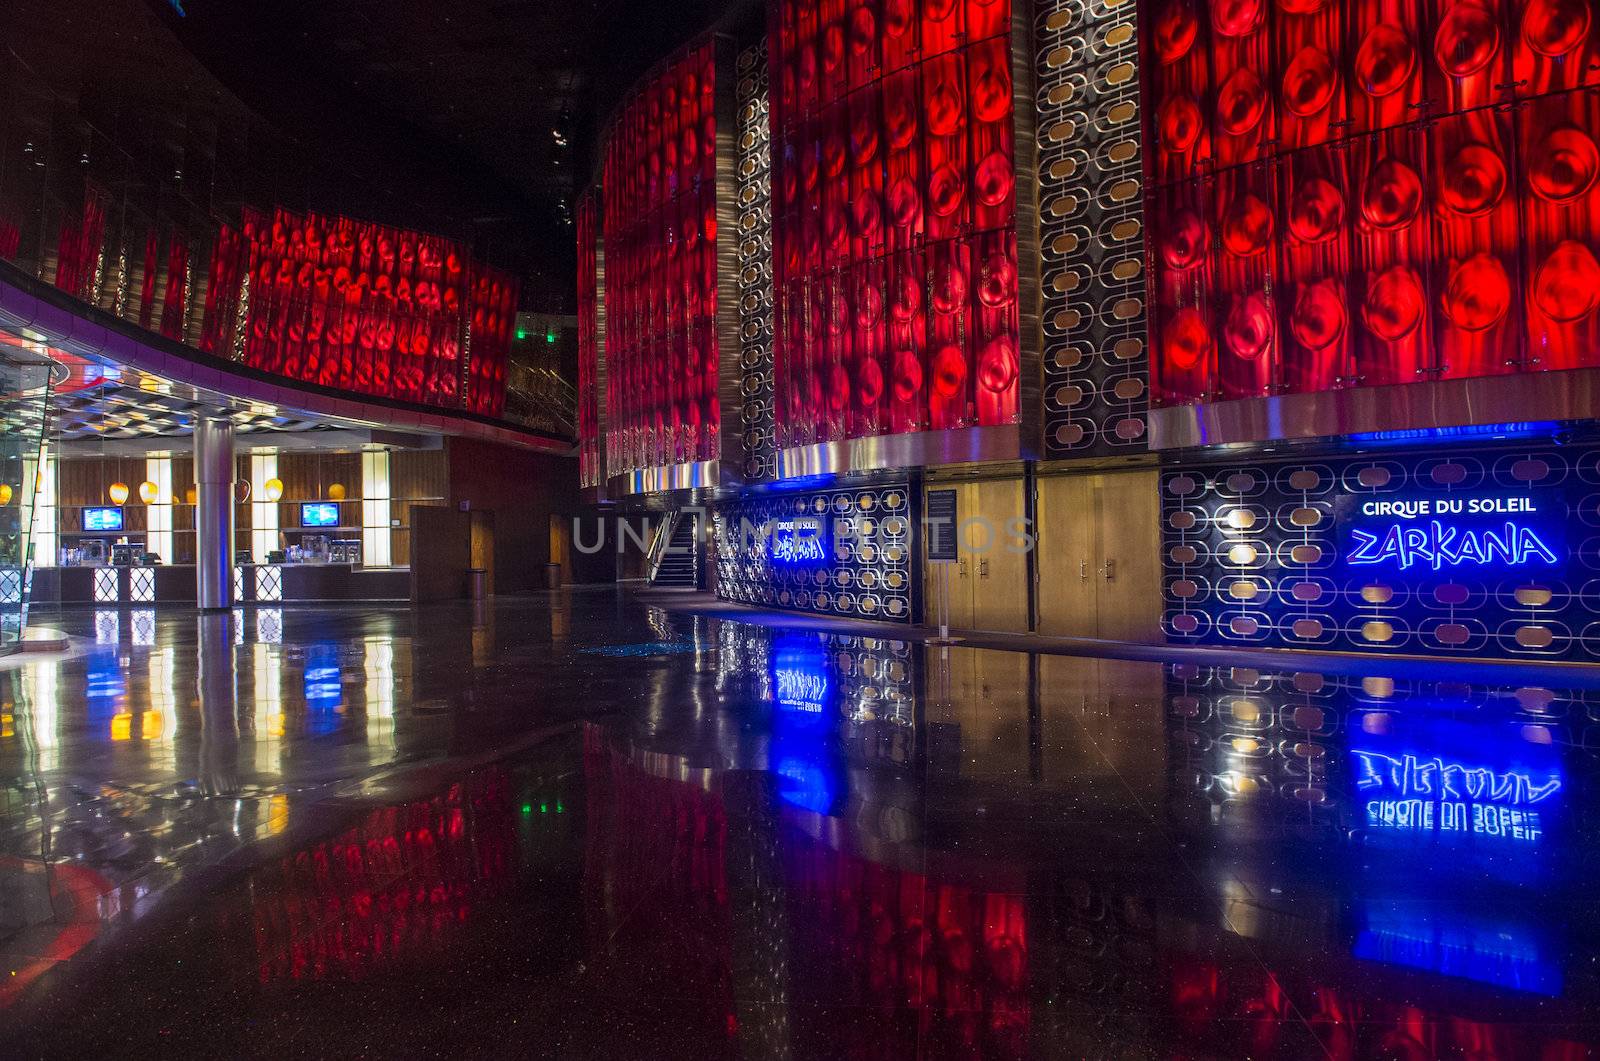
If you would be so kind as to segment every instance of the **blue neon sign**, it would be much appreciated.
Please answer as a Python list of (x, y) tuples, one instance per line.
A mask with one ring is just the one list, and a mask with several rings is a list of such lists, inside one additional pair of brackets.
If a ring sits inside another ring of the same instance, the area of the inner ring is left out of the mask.
[(817, 518), (786, 518), (774, 521), (771, 528), (769, 554), (774, 562), (790, 565), (810, 565), (827, 561), (828, 553), (824, 521)]
[(1553, 497), (1531, 494), (1504, 496), (1447, 496), (1393, 499), (1349, 499), (1347, 563), (1353, 567), (1391, 564), (1401, 571), (1420, 567), (1437, 571), (1447, 568), (1504, 568), (1560, 565), (1560, 524), (1565, 514), (1563, 505)]

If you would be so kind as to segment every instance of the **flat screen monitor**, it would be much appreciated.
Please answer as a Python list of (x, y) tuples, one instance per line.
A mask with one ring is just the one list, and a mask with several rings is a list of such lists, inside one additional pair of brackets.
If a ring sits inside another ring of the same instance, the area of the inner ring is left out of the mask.
[(106, 532), (121, 531), (124, 526), (123, 510), (116, 507), (92, 507), (83, 509), (82, 524), (86, 532)]
[(301, 508), (301, 526), (306, 527), (335, 527), (339, 525), (339, 504), (331, 502), (317, 502), (315, 503), (302, 503)]

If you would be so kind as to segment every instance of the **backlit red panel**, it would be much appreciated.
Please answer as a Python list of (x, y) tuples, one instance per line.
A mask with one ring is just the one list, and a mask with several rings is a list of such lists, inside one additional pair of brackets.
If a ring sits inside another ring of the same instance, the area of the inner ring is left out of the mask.
[(97, 295), (97, 273), (102, 265), (100, 258), (105, 238), (107, 198), (104, 192), (92, 183), (86, 182), (84, 200), (81, 215), (63, 219), (58, 244), (55, 284), (60, 289), (80, 299), (93, 300)]
[(201, 348), (269, 372), (332, 388), (497, 416), (503, 411), (506, 366), (517, 300), (516, 279), (472, 261), (460, 243), (440, 237), (395, 229), (368, 222), (278, 209), (272, 216), (247, 209), (240, 230), (222, 228), (211, 261)]
[(780, 0), (769, 7), (772, 86), (776, 413), (778, 444), (795, 446), (882, 434), (1018, 422), (1019, 385), (1013, 98), (1009, 0)]
[(598, 212), (594, 195), (585, 195), (580, 201), (576, 222), (577, 228), (578, 384), (578, 420), (580, 485), (586, 487), (598, 485), (602, 480), (598, 415), (598, 386), (597, 373), (599, 354), (597, 284), (598, 254)]
[(1600, 12), (1594, 0), (1158, 0), (1145, 12), (1150, 112), (1155, 319), (1154, 395), (1167, 404), (1598, 365), (1600, 248), (1600, 101)]
[(718, 344), (717, 331), (715, 51), (709, 40), (682, 53), (644, 83), (624, 105), (609, 132), (604, 167), (604, 210), (607, 409), (606, 469), (609, 473), (714, 459), (718, 454)]
[(160, 325), (161, 334), (169, 338), (180, 339), (184, 338), (185, 316), (188, 308), (189, 280), (189, 250), (187, 236), (175, 227), (170, 231), (168, 246), (167, 282)]

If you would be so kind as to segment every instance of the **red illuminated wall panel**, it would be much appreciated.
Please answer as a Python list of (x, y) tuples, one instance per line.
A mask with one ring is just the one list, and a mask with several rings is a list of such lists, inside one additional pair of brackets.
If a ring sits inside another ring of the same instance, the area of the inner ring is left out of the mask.
[(189, 246), (187, 236), (176, 228), (172, 228), (169, 237), (166, 292), (164, 297), (160, 328), (161, 334), (169, 338), (184, 339), (185, 318), (189, 308), (190, 278)]
[(1145, 12), (1152, 176), (1149, 200), (1156, 246), (1153, 280), (1156, 325), (1153, 394), (1165, 404), (1600, 365), (1595, 309), (1600, 303), (1600, 152), (1599, 148), (1600, 14), (1593, 0), (1335, 0), (1157, 0)]
[(606, 473), (708, 460), (718, 457), (719, 436), (717, 315), (715, 49), (709, 40), (676, 57), (643, 84), (623, 106), (609, 133), (604, 164), (604, 211), (607, 410)]
[(600, 456), (598, 409), (598, 381), (599, 345), (597, 290), (599, 260), (598, 247), (598, 211), (594, 195), (585, 195), (580, 202), (577, 216), (578, 390), (579, 475), (581, 487), (599, 486), (603, 478)]
[(890, 433), (1017, 423), (1019, 384), (1013, 90), (1007, 0), (779, 0), (769, 7), (772, 100), (776, 411), (778, 445), (793, 446)]
[(302, 215), (280, 208), (271, 215), (246, 209), (240, 230), (222, 226), (210, 263), (201, 348), (269, 372), (331, 388), (496, 416), (503, 413), (506, 369), (517, 299), (516, 278), (473, 262), (463, 246), (453, 240), (341, 217)]
[(470, 294), (470, 342), (463, 373), (463, 408), (487, 416), (499, 416), (504, 410), (505, 387), (511, 339), (514, 328), (519, 284), (516, 278), (505, 272), (479, 263), (472, 263), (472, 280)]
[[(226, 358), (233, 358), (233, 345), (238, 323), (238, 304), (249, 257), (246, 233), (223, 223), (219, 227), (210, 262), (204, 302), (203, 323), (199, 345), (201, 350)], [(254, 212), (246, 210), (244, 223), (248, 227), (256, 225)], [(163, 319), (164, 334), (172, 306), (170, 298)]]
[(97, 285), (100, 280), (101, 256), (105, 239), (107, 195), (94, 184), (86, 182), (84, 200), (81, 214), (63, 220), (58, 243), (55, 284), (60, 289), (80, 299), (92, 301), (98, 297)]

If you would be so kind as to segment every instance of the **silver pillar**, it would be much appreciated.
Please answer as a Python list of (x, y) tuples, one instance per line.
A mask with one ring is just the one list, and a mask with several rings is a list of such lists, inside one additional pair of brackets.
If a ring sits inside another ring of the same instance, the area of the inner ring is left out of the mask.
[(235, 664), (232, 614), (228, 611), (201, 613), (197, 619), (198, 691), (201, 711), (200, 758), (197, 772), (201, 791), (207, 795), (236, 795), (240, 788), (240, 723)]
[(202, 418), (196, 421), (194, 433), (195, 444), (194, 469), (197, 498), (195, 514), (198, 604), (200, 609), (227, 609), (233, 604), (234, 499), (235, 472), (233, 423), (224, 419)]

